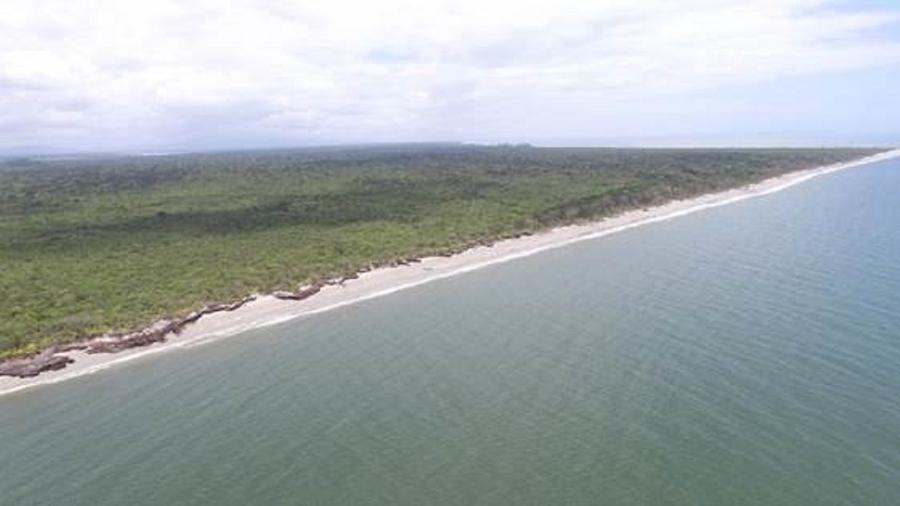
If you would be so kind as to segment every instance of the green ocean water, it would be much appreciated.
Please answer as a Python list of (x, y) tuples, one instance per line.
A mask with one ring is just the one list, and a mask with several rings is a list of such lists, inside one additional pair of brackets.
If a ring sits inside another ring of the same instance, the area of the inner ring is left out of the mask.
[(326, 313), (69, 381), (0, 398), (0, 505), (249, 505), (253, 504), (514, 505), (900, 505), (900, 161), (888, 161), (826, 176), (778, 193), (547, 252)]

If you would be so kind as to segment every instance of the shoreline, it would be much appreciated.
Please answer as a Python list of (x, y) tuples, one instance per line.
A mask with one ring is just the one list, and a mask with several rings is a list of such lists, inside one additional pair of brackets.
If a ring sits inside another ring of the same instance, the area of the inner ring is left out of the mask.
[(149, 356), (182, 348), (190, 348), (255, 329), (321, 313), (490, 266), (511, 261), (579, 242), (595, 239), (640, 226), (667, 220), (740, 201), (777, 192), (822, 175), (900, 156), (900, 149), (893, 149), (853, 161), (792, 172), (753, 184), (648, 208), (629, 211), (593, 222), (563, 226), (513, 239), (501, 240), (489, 246), (478, 246), (450, 256), (425, 257), (414, 263), (374, 269), (337, 284), (328, 284), (301, 300), (291, 300), (270, 295), (252, 295), (234, 309), (202, 314), (187, 324), (178, 332), (166, 332), (164, 341), (113, 353), (88, 354), (85, 350), (62, 351), (53, 355), (73, 360), (63, 368), (47, 371), (30, 378), (0, 377), (0, 396), (44, 385), (49, 385), (97, 372)]

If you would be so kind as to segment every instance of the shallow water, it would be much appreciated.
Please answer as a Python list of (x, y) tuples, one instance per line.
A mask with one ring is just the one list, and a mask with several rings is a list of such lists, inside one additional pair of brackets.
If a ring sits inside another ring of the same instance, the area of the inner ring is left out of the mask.
[(0, 504), (132, 505), (155, 504), (448, 504), (795, 505), (900, 504), (900, 161), (888, 161), (819, 178), (785, 191), (526, 258), (214, 344), (155, 357), (64, 383), (0, 398)]

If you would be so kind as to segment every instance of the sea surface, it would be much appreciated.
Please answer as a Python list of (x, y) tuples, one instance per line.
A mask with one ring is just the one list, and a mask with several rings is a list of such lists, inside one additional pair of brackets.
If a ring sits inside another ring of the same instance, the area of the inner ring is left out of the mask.
[(900, 505), (900, 161), (888, 161), (825, 176), (787, 190), (506, 263), (331, 312), (186, 350), (161, 355), (85, 377), (0, 398), (0, 504), (5, 505), (481, 505)]

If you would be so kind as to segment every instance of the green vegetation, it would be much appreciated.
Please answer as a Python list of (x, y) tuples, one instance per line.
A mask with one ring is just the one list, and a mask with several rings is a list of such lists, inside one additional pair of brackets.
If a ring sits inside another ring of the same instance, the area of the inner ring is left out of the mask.
[(21, 354), (48, 344), (150, 323), (161, 317), (184, 314), (206, 303), (235, 300), (251, 292), (294, 288), (303, 281), (351, 273), (372, 262), (451, 251), (480, 240), (490, 240), (753, 182), (790, 171), (870, 155), (875, 150), (691, 150), (553, 149), (522, 146), (472, 147), (448, 144), (299, 150), (73, 160), (16, 160), (0, 163), (0, 354)]

